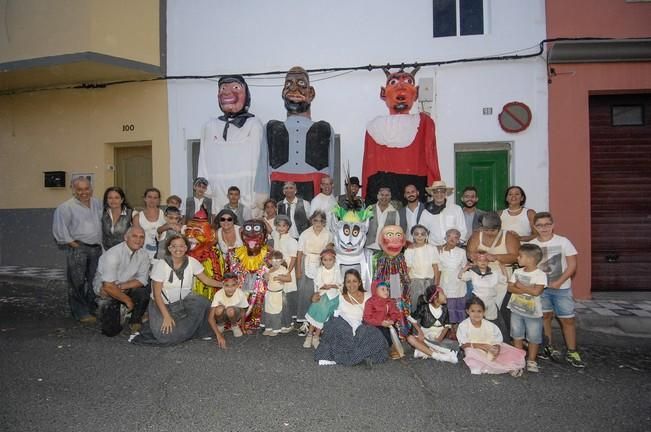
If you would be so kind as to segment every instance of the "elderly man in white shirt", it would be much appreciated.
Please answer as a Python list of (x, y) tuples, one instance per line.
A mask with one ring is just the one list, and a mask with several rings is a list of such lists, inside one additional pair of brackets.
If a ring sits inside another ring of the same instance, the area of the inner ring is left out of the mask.
[(68, 301), (73, 318), (85, 324), (93, 324), (96, 320), (94, 314), (96, 309), (95, 296), (92, 288), (92, 284), (102, 250), (101, 242), (102, 238), (102, 229), (101, 225), (102, 205), (93, 195), (93, 190), (90, 181), (83, 177), (78, 177), (73, 180), (71, 185), (73, 197), (61, 204), (54, 212), (52, 232), (56, 242), (66, 250), (66, 269), (68, 285)]
[(381, 186), (378, 190), (377, 199), (377, 203), (372, 206), (373, 216), (369, 222), (369, 227), (367, 233), (366, 248), (374, 252), (381, 250), (379, 244), (379, 239), (382, 228), (386, 225), (400, 225), (400, 217), (397, 210), (392, 206), (391, 201), (392, 196), (390, 187)]
[(430, 228), (429, 243), (438, 246), (445, 244), (445, 238), (447, 230), (453, 228), (457, 229), (461, 234), (461, 238), (466, 238), (467, 230), (463, 209), (452, 201), (446, 198), (453, 194), (454, 187), (448, 187), (444, 181), (434, 181), (431, 186), (426, 188), (427, 193), (432, 197), (432, 201), (428, 202), (426, 206), (427, 211), (432, 215)]
[(96, 294), (100, 297), (98, 301), (99, 307), (98, 315), (102, 326), (102, 332), (108, 336), (113, 336), (121, 331), (120, 307), (123, 303), (127, 310), (131, 311), (130, 326), (131, 332), (140, 331), (142, 317), (148, 306), (150, 291), (147, 287), (150, 261), (148, 253), (143, 249), (145, 238), (144, 230), (139, 227), (131, 227), (125, 234), (124, 241), (106, 251), (100, 258), (93, 286)]

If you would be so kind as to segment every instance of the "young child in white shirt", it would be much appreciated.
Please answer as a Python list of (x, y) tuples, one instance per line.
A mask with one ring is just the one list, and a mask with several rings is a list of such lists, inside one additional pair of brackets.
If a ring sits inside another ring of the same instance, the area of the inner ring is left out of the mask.
[(303, 346), (305, 348), (318, 347), (321, 330), (325, 322), (331, 318), (339, 303), (339, 297), (343, 284), (343, 277), (341, 274), (340, 267), (336, 263), (336, 251), (332, 248), (327, 248), (321, 254), (321, 265), (318, 269), (314, 281), (315, 293), (312, 299), (313, 304), (309, 307), (305, 317), (309, 324), (309, 328)]
[(416, 309), (417, 302), (419, 297), (424, 294), (426, 289), (432, 285), (438, 286), (438, 274), (439, 254), (436, 246), (428, 244), (429, 231), (425, 226), (417, 224), (411, 228), (411, 233), (413, 241), (404, 252), (405, 261), (407, 265), (411, 282), (410, 287), (412, 311)]
[(492, 272), (488, 264), (487, 252), (480, 250), (477, 254), (476, 264), (474, 266), (469, 264), (464, 267), (462, 271), (458, 276), (463, 282), (472, 281), (473, 288), (472, 295), (479, 297), (484, 302), (485, 314), (485, 318), (494, 323), (498, 321), (498, 310), (496, 302), (497, 294), (496, 287), (500, 284), (506, 283), (506, 277), (501, 273)]
[(459, 273), (467, 265), (466, 251), (458, 246), (461, 235), (458, 229), (451, 228), (446, 233), (445, 244), (439, 247), (439, 284), (443, 291), (447, 299), (447, 306), (449, 314), (449, 321), (454, 330), (458, 324), (466, 318), (465, 310), (466, 284), (458, 278)]
[(526, 366), (528, 372), (538, 373), (539, 369), (536, 360), (539, 347), (542, 342), (543, 324), (543, 316), (540, 296), (547, 282), (546, 274), (537, 268), (538, 263), (542, 260), (542, 250), (538, 246), (531, 244), (524, 244), (519, 248), (518, 263), (521, 268), (516, 269), (510, 279), (507, 290), (512, 294), (507, 307), (511, 310), (510, 331), (514, 346), (523, 349), (525, 337), (528, 342), (528, 354)]
[(265, 275), (268, 283), (264, 301), (264, 310), (263, 323), (265, 326), (264, 336), (277, 336), (281, 331), (283, 327), (284, 314), (283, 312), (286, 302), (286, 285), (291, 282), (292, 278), (288, 271), (282, 252), (276, 250), (271, 253), (271, 267), (269, 272)]
[(209, 314), (209, 323), (215, 335), (217, 344), (221, 348), (226, 348), (226, 342), (223, 335), (226, 323), (230, 323), (234, 337), (241, 337), (243, 333), (240, 327), (244, 323), (249, 305), (247, 295), (242, 291), (240, 282), (236, 274), (232, 273), (226, 273), (223, 278), (223, 288), (217, 291), (214, 296)]

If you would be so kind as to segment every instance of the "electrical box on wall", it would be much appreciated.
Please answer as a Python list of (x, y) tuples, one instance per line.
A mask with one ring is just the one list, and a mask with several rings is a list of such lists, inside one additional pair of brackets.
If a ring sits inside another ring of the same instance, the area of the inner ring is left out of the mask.
[(419, 102), (433, 102), (434, 90), (434, 82), (433, 78), (420, 78), (418, 81), (419, 92), (418, 97)]
[(44, 188), (56, 188), (65, 187), (66, 181), (65, 182), (66, 175), (66, 171), (48, 171), (44, 173)]

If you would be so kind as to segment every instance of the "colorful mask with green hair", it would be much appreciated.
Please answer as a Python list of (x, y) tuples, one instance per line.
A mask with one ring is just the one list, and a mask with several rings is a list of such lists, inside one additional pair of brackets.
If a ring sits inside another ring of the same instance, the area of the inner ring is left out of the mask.
[(337, 219), (335, 227), (335, 249), (338, 255), (345, 255), (354, 256), (362, 254), (366, 240), (369, 220), (373, 215), (371, 206), (361, 210), (350, 210), (336, 205), (332, 212)]

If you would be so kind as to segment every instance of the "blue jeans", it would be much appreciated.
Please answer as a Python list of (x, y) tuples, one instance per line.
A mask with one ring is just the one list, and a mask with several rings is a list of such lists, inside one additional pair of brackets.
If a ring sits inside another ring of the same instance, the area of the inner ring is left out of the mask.
[(523, 339), (527, 339), (529, 343), (540, 345), (542, 343), (543, 325), (543, 317), (536, 318), (523, 316), (513, 312), (510, 317), (510, 330), (511, 336), (514, 340)]
[(574, 302), (571, 289), (563, 289), (545, 288), (541, 296), (542, 309), (544, 313), (554, 312), (555, 315), (559, 318), (573, 318), (575, 314)]
[(98, 263), (102, 250), (101, 246), (90, 246), (81, 244), (76, 248), (67, 246), (66, 253), (66, 258), (68, 289), (68, 300), (71, 312), (73, 318), (77, 320), (94, 314), (97, 306), (95, 301), (96, 296), (92, 286)]

